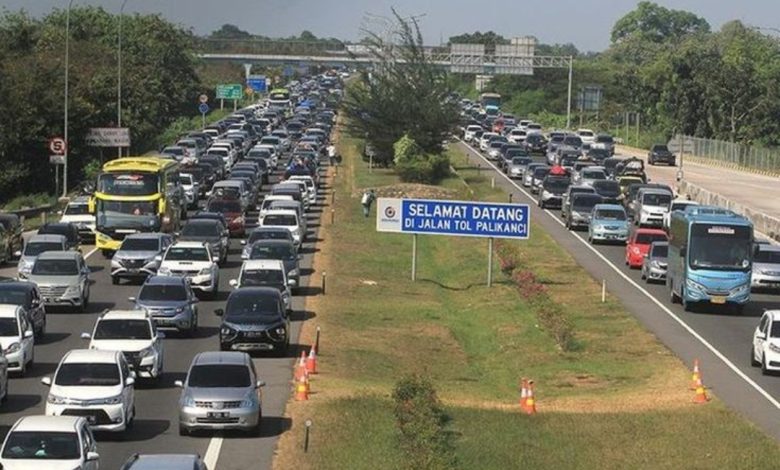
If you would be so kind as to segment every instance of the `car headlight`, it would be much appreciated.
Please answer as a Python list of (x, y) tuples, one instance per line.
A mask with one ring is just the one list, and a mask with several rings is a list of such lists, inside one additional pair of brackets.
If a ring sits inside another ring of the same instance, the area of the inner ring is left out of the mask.
[(50, 393), (47, 397), (47, 401), (48, 403), (57, 405), (64, 404), (67, 402), (67, 398), (56, 395)]
[(194, 407), (195, 405), (195, 401), (193, 397), (189, 395), (187, 395), (183, 398), (182, 403), (183, 401), (183, 406), (188, 407)]
[(138, 357), (142, 358), (147, 357), (154, 355), (155, 351), (153, 347), (150, 346), (138, 352)]
[(242, 250), (242, 254), (241, 255), (242, 259), (249, 259), (250, 253), (250, 251), (248, 247)]
[(571, 217), (574, 219), (582, 219), (583, 217), (584, 216), (580, 213), (576, 211), (572, 211), (571, 213)]
[(184, 312), (185, 308), (184, 306), (180, 306), (175, 309), (175, 314), (179, 314)]
[(237, 332), (231, 328), (227, 326), (222, 326), (220, 330), (220, 334), (223, 336), (231, 336), (233, 335)]
[(205, 267), (198, 272), (199, 275), (209, 275), (211, 272), (211, 267)]
[(769, 343), (768, 346), (769, 350), (776, 353), (780, 353), (780, 346), (776, 345), (773, 343)]
[(80, 291), (80, 286), (76, 285), (78, 286), (69, 286), (66, 290), (64, 296), (69, 296), (80, 295), (81, 289)]
[(749, 291), (750, 287), (750, 284), (744, 284), (732, 289), (731, 293), (732, 295), (736, 295)]
[(654, 268), (661, 269), (660, 262), (656, 260), (652, 260), (650, 263), (650, 265)]
[(686, 288), (697, 291), (701, 292), (705, 292), (706, 291), (706, 287), (701, 284), (690, 279), (686, 279)]
[(14, 342), (7, 348), (3, 351), (6, 355), (14, 353), (19, 351), (22, 345), (18, 342)]
[(249, 408), (253, 407), (257, 405), (258, 401), (256, 394), (253, 392), (251, 392), (242, 400), (241, 405), (242, 408)]
[(144, 261), (144, 266), (154, 265), (158, 262), (157, 261), (155, 258), (155, 256)]
[(286, 335), (286, 329), (282, 327), (278, 327), (280, 328), (276, 328), (274, 331), (277, 335), (284, 336)]
[(96, 404), (101, 404), (110, 405), (122, 403), (123, 399), (123, 396), (124, 395), (120, 394), (115, 396), (106, 398), (101, 400), (95, 400)]

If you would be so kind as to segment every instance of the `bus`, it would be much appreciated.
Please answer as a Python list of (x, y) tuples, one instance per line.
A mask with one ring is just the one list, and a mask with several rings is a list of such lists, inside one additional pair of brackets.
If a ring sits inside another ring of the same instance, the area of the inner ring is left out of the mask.
[(154, 157), (125, 157), (106, 162), (97, 178), (95, 191), (90, 201), (90, 211), (95, 214), (96, 247), (107, 257), (111, 256), (119, 247), (125, 237), (129, 234), (140, 232), (161, 232), (172, 233), (179, 230), (182, 218), (186, 217), (186, 203), (183, 190), (178, 177), (179, 165), (177, 161)]
[(668, 267), (666, 283), (673, 303), (680, 302), (686, 311), (691, 311), (695, 305), (711, 305), (730, 306), (739, 314), (750, 299), (751, 273), (753, 237), (753, 225), (749, 220), (729, 210), (712, 206), (691, 206), (682, 211), (674, 211), (671, 216), (669, 231)]
[(282, 88), (275, 88), (277, 89), (272, 89), (269, 93), (268, 103), (270, 108), (281, 109), (289, 109), (291, 106), (291, 95), (288, 89)]
[(489, 106), (497, 108), (500, 108), (501, 104), (501, 95), (496, 93), (482, 93), (479, 98), (479, 102), (482, 108), (485, 109)]

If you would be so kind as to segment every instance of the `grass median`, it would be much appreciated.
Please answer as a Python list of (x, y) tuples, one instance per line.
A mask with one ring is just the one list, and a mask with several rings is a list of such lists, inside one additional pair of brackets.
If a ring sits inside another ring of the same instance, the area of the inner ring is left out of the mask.
[[(514, 281), (497, 269), (494, 287), (486, 288), (487, 240), (436, 236), (418, 236), (418, 281), (410, 281), (412, 236), (375, 232), (374, 216), (363, 218), (359, 201), (363, 189), (371, 187), (383, 194), (418, 196), (420, 191), (454, 199), (506, 201), (506, 194), (492, 186), (487, 173), (470, 167), (465, 156), (453, 147), (450, 158), (458, 173), (433, 189), (399, 184), (390, 169), (369, 170), (359, 155), (360, 142), (346, 137), (339, 143), (344, 162), (330, 183), (337, 196), (323, 211), (334, 209), (334, 224), (325, 216), (315, 270), (327, 270), (327, 294), (309, 298), (306, 307), (317, 315), (307, 327), (322, 327), (321, 373), (314, 378), (311, 400), (291, 404), (292, 430), (283, 436), (275, 463), (276, 468), (404, 468), (406, 457), (399, 448), (391, 394), (394, 384), (408, 373), (423, 374), (434, 383), (449, 420), (447, 430), (452, 433), (456, 465), (460, 468), (680, 468), (695, 467), (770, 468), (780, 458), (778, 444), (716, 400), (701, 406), (692, 405), (688, 369), (611, 298), (602, 304), (600, 286), (542, 230), (533, 227), (528, 241), (504, 242), (501, 249), (513, 253), (521, 269), (532, 272), (548, 297), (571, 324), (574, 346), (563, 350), (538, 317), (535, 304), (522, 298)], [(534, 378), (539, 415), (522, 416), (518, 406), (518, 378)], [(309, 451), (302, 450), (303, 420), (314, 421)]]

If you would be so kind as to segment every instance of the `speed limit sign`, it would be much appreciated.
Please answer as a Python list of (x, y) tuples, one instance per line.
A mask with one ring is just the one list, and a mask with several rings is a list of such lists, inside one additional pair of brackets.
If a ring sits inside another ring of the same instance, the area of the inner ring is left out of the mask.
[(201, 94), (199, 97), (199, 102), (202, 103), (207, 103), (208, 101), (208, 96), (204, 94)]
[(49, 140), (48, 147), (51, 153), (55, 155), (65, 155), (66, 151), (66, 143), (64, 139), (59, 137), (56, 137)]

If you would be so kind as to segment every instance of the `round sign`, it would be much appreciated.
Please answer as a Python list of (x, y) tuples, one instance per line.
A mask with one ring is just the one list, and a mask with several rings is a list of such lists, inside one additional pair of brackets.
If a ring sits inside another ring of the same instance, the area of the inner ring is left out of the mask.
[(65, 155), (66, 151), (66, 143), (64, 139), (59, 137), (56, 137), (49, 140), (48, 147), (52, 154), (57, 155)]
[(201, 103), (207, 103), (208, 101), (208, 96), (205, 94), (201, 94), (199, 97), (200, 104)]
[(202, 114), (206, 114), (209, 110), (209, 106), (205, 103), (201, 103), (198, 108), (200, 113)]
[(253, 95), (254, 93), (254, 89), (250, 87), (248, 87), (245, 89), (245, 93), (248, 95)]

